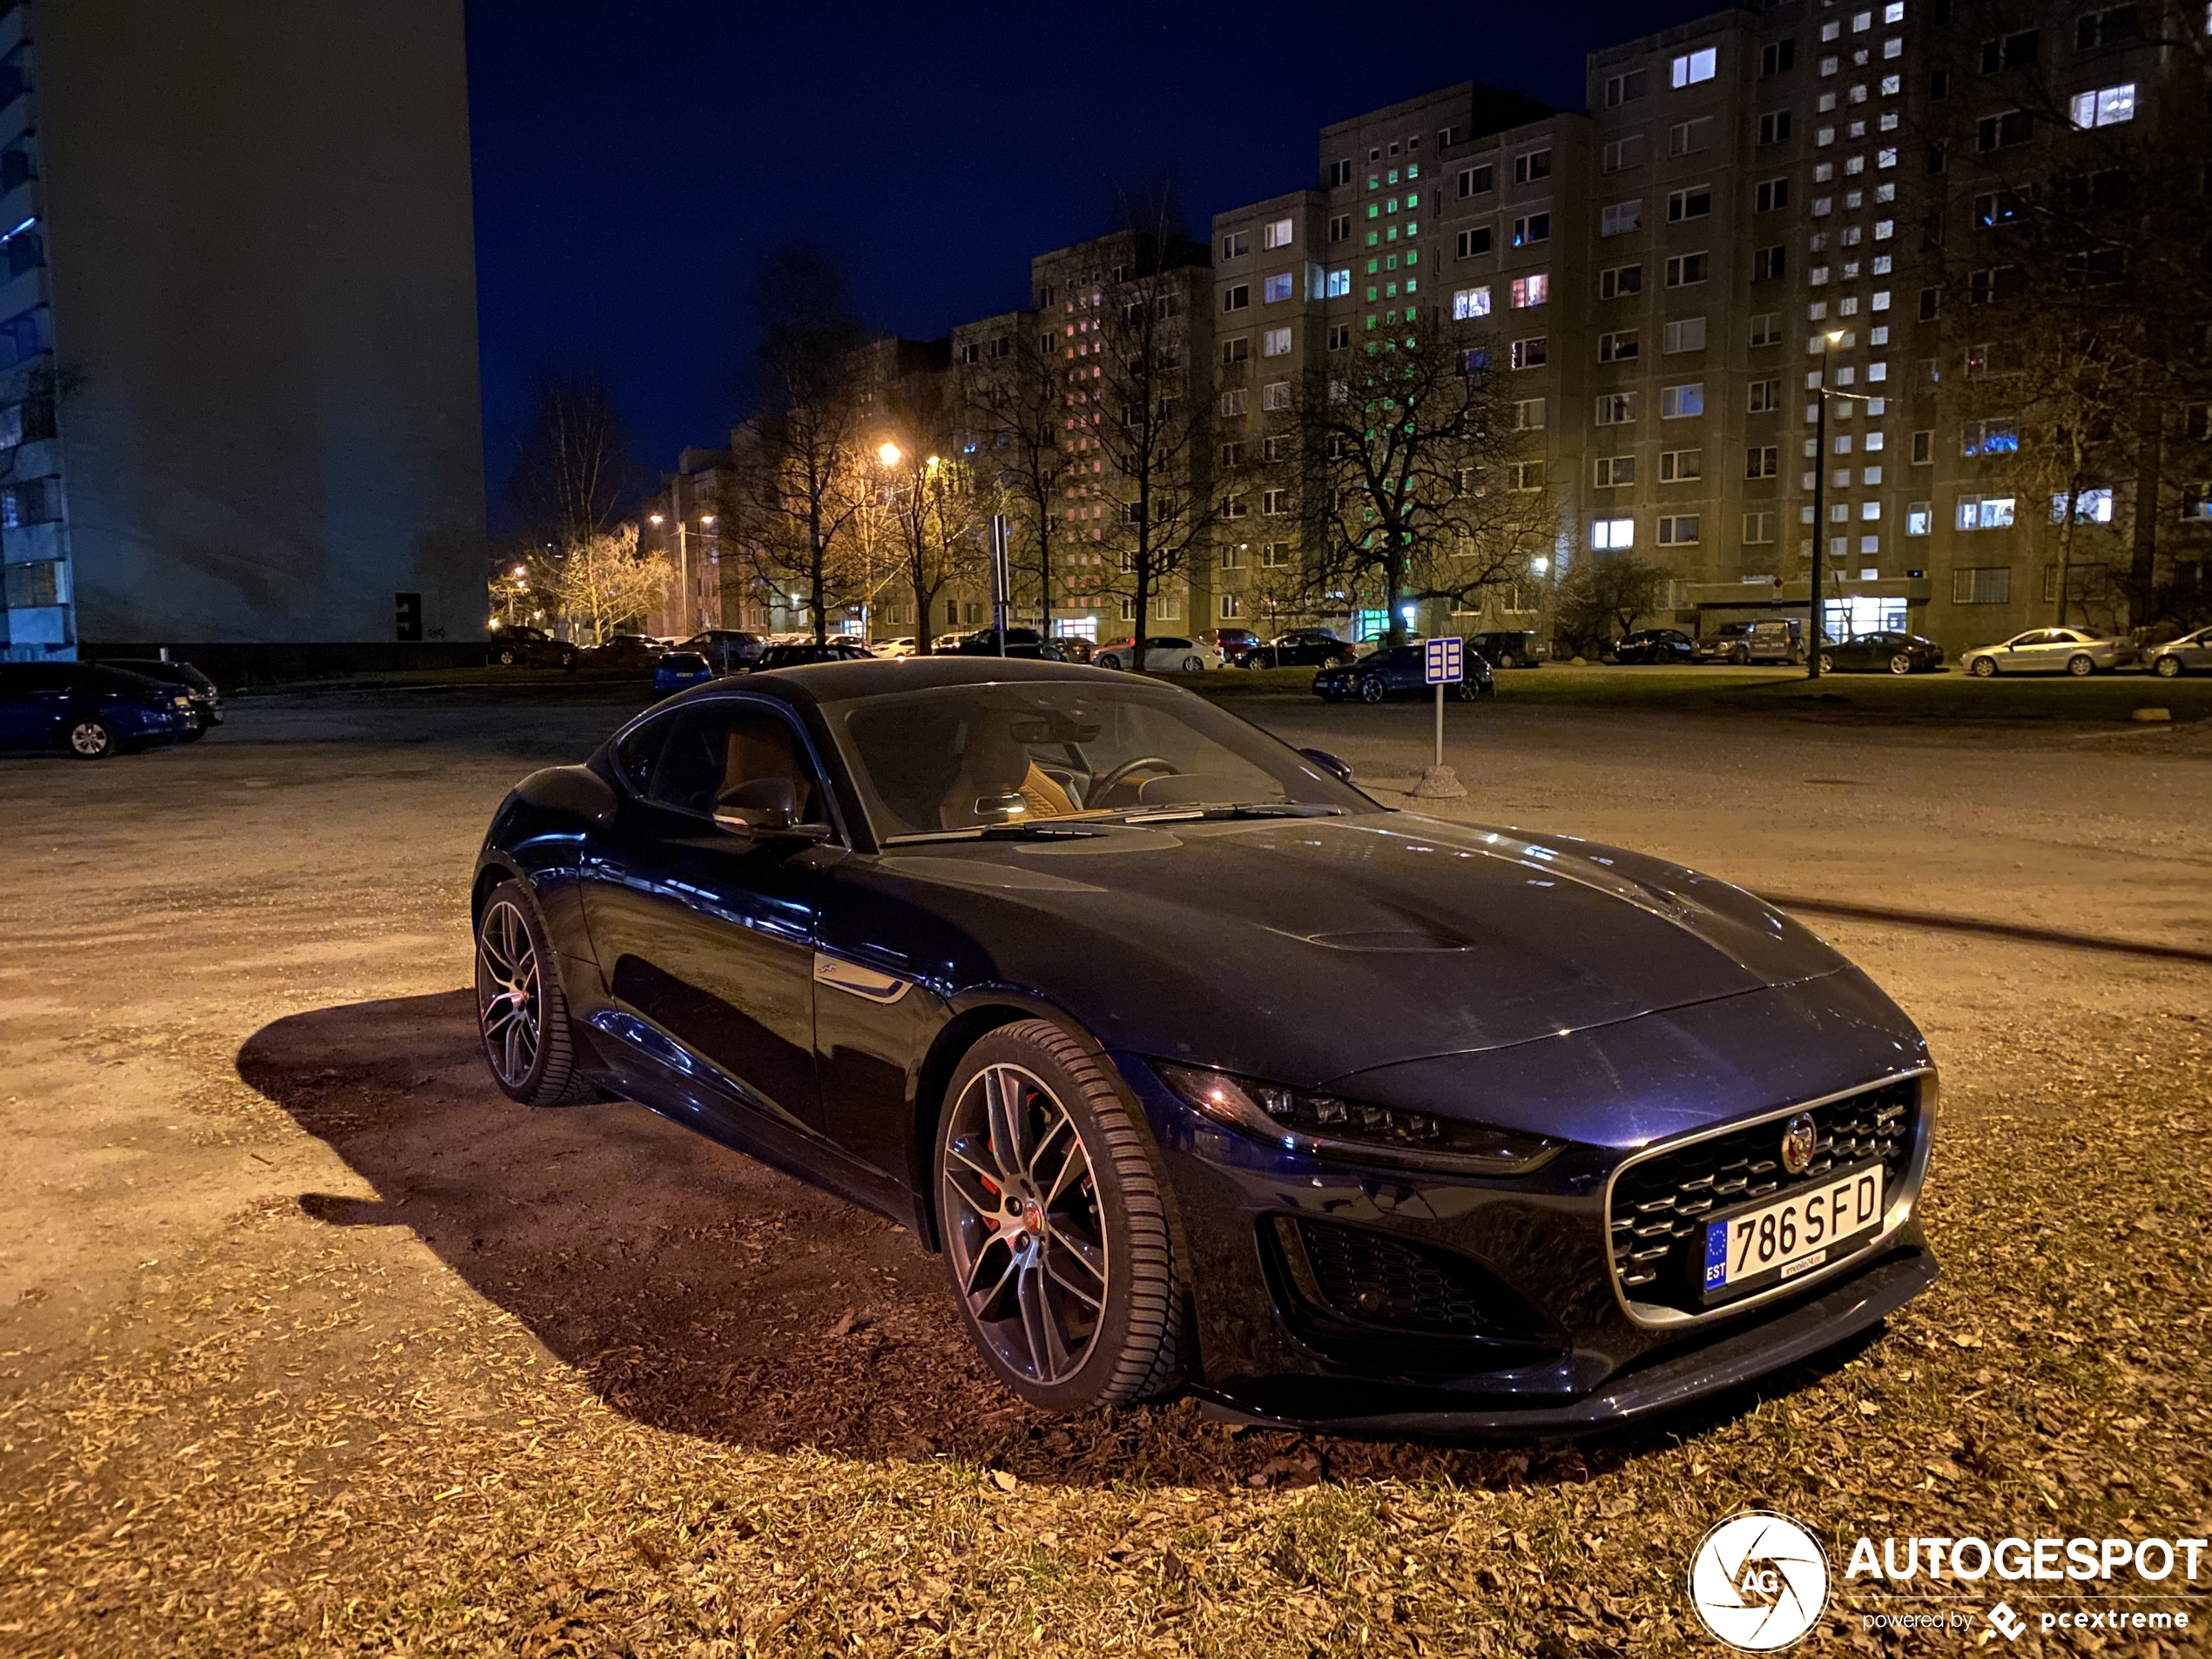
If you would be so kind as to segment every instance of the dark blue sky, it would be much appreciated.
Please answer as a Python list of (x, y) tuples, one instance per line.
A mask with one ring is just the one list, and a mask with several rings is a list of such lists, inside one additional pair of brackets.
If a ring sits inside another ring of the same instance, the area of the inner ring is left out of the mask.
[(1718, 9), (1708, 0), (1579, 0), (1575, 3), (1304, 4), (974, 5), (571, 3), (570, 0), (468, 0), (487, 473), (494, 514), (542, 373), (604, 373), (648, 469), (669, 467), (683, 444), (719, 445), (733, 416), (749, 333), (742, 300), (747, 274), (765, 249), (791, 239), (821, 241), (846, 255), (867, 322), (919, 338), (1024, 301), (1029, 256), (1104, 230), (1115, 185), (1171, 172), (1198, 231), (1211, 212), (1312, 182), (1318, 125), (1464, 78), (1510, 86), (1562, 107), (1580, 107), (1585, 51)]

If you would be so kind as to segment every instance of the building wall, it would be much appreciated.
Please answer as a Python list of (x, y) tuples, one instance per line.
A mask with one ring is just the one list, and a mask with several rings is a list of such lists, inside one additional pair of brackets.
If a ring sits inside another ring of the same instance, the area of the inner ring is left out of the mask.
[(148, 7), (118, 0), (41, 0), (31, 13), (54, 337), (62, 378), (59, 446), (78, 637), (95, 642), (393, 640), (397, 594), (419, 594), (423, 638), (480, 637), (483, 628), (484, 517), (462, 8), (456, 0), (403, 0), (369, 9), (303, 7), (280, 0), (211, 0), (187, 7)]

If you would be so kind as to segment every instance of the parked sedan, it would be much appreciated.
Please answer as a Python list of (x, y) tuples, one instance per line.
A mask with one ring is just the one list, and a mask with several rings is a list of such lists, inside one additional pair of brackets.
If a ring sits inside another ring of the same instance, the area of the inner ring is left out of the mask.
[(1240, 659), (1238, 666), (1249, 669), (1283, 667), (1327, 667), (1352, 661), (1356, 649), (1327, 628), (1311, 627), (1290, 630), (1267, 643), (1255, 646)]
[(889, 659), (899, 659), (914, 656), (920, 648), (916, 637), (908, 636), (886, 640), (872, 641), (869, 649), (875, 657)]
[(692, 651), (676, 651), (664, 654), (654, 671), (653, 688), (656, 696), (665, 697), (714, 678), (714, 670), (705, 655)]
[(651, 672), (657, 667), (664, 649), (657, 638), (641, 634), (612, 634), (582, 654), (581, 665), (593, 669)]
[(1902, 631), (1882, 631), (1824, 644), (1819, 661), (1821, 672), (1885, 671), (1899, 676), (1940, 670), (1944, 661), (1944, 649), (1935, 642)]
[[(1416, 644), (1392, 647), (1384, 645), (1353, 664), (1324, 669), (1316, 674), (1312, 686), (1314, 693), (1331, 702), (1353, 698), (1371, 705), (1397, 695), (1433, 695), (1433, 687), (1426, 682), (1425, 646)], [(1495, 690), (1488, 663), (1477, 652), (1464, 652), (1465, 678), (1445, 685), (1447, 697), (1468, 702)]]
[(1248, 1420), (1366, 1434), (1561, 1434), (1643, 1419), (1784, 1370), (1871, 1328), (1935, 1278), (1919, 1213), (1936, 1115), (1936, 1080), (1923, 1036), (1876, 986), (1812, 933), (1753, 894), (1648, 855), (1386, 809), (1309, 756), (1184, 690), (1069, 665), (955, 658), (826, 664), (718, 680), (632, 719), (587, 760), (523, 780), (490, 820), (469, 895), (482, 1053), (496, 1085), (516, 1102), (553, 1106), (615, 1092), (886, 1215), (943, 1258), (951, 1311), (991, 1373), (1034, 1406), (1074, 1412), (1195, 1392)]
[(100, 759), (163, 742), (188, 740), (199, 732), (192, 699), (184, 688), (111, 666), (92, 663), (62, 662), (38, 664), (0, 664), (0, 749), (60, 750), (83, 759)]
[(505, 624), (496, 628), (487, 646), (487, 661), (495, 665), (574, 668), (579, 659), (578, 649), (570, 642), (560, 640), (543, 630), (527, 624)]
[[(1199, 672), (1224, 666), (1219, 654), (1204, 643), (1183, 637), (1152, 636), (1147, 638), (1144, 667), (1151, 672)], [(1096, 649), (1092, 662), (1101, 669), (1126, 670), (1131, 666), (1135, 655), (1135, 640), (1130, 637)]]
[[(1033, 626), (1009, 626), (1005, 630), (1003, 656), (1031, 659), (1062, 660), (1060, 643), (1040, 634)], [(986, 629), (962, 637), (953, 649), (953, 654), (965, 656), (995, 656), (1001, 655), (997, 631)]]
[(2159, 677), (2170, 678), (2188, 671), (2212, 671), (2212, 627), (2205, 628), (2155, 648), (2148, 658), (2148, 666)]
[(1971, 648), (1962, 657), (1962, 665), (1970, 675), (1986, 678), (2000, 673), (2066, 673), (2078, 678), (2134, 664), (2138, 656), (2134, 645), (2123, 638), (2098, 636), (2082, 629), (2064, 627), (2031, 630), (1998, 644)]
[(181, 690), (191, 700), (195, 728), (179, 740), (193, 742), (226, 720), (220, 692), (212, 679), (191, 664), (156, 659), (104, 659), (107, 664)]
[(1678, 629), (1656, 628), (1634, 631), (1612, 643), (1601, 655), (1601, 659), (1623, 664), (1685, 664), (1696, 660), (1696, 646), (1689, 636)]
[(833, 639), (818, 644), (811, 642), (779, 644), (766, 647), (756, 666), (762, 671), (789, 668), (806, 664), (867, 659), (873, 654), (856, 642)]
[(707, 629), (682, 642), (673, 649), (696, 652), (704, 657), (716, 673), (731, 673), (752, 666), (767, 645), (762, 636), (745, 630)]

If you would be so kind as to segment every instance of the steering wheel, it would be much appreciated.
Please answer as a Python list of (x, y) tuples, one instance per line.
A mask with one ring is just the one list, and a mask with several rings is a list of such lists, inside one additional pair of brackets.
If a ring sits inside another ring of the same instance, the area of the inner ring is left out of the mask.
[(1088, 809), (1098, 804), (1132, 773), (1146, 768), (1157, 769), (1165, 774), (1174, 775), (1179, 770), (1176, 764), (1162, 757), (1151, 755), (1135, 758), (1122, 763), (1092, 782), (1085, 794), (1083, 806)]

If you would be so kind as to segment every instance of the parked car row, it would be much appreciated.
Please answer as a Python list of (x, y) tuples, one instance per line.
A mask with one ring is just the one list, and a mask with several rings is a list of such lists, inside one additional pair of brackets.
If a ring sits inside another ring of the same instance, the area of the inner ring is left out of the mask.
[(100, 759), (165, 743), (194, 741), (222, 719), (219, 695), (205, 676), (182, 664), (147, 663), (127, 666), (92, 662), (0, 664), (0, 749), (58, 750), (80, 759)]
[[(1352, 662), (1325, 667), (1317, 672), (1312, 687), (1315, 694), (1330, 703), (1352, 698), (1372, 705), (1397, 696), (1432, 696), (1434, 689), (1426, 678), (1425, 642), (1381, 647)], [(1467, 702), (1495, 692), (1490, 664), (1478, 650), (1463, 652), (1464, 678), (1445, 685), (1446, 696)]]

